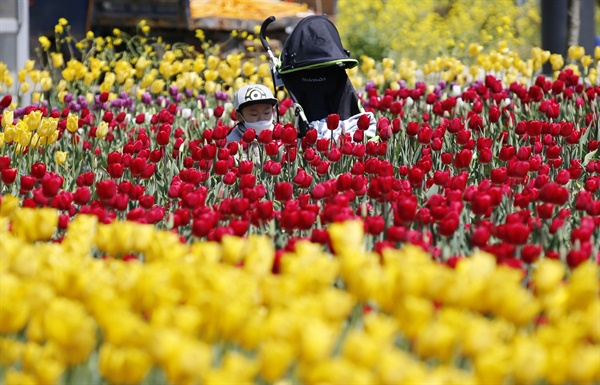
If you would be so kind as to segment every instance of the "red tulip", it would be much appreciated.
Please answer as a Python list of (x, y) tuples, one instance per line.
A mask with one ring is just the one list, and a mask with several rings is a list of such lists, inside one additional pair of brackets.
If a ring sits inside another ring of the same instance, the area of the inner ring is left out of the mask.
[(83, 187), (78, 187), (74, 194), (73, 195), (73, 201), (77, 204), (81, 206), (85, 205), (89, 202), (91, 197), (92, 197), (92, 194), (89, 188), (82, 186)]
[(498, 121), (501, 115), (501, 113), (500, 108), (496, 105), (492, 105), (489, 110), (488, 117), (489, 115), (489, 121), (492, 123), (494, 123)]
[(241, 176), (240, 181), (240, 189), (249, 188), (253, 188), (256, 184), (256, 176), (252, 174), (245, 174)]
[(117, 191), (117, 186), (114, 180), (110, 179), (108, 180), (102, 180), (96, 183), (96, 192), (100, 200), (109, 201), (112, 197), (116, 195)]
[(326, 229), (318, 228), (312, 230), (310, 241), (314, 243), (325, 245), (329, 243), (329, 235)]
[(28, 175), (25, 175), (20, 177), (20, 189), (23, 191), (30, 191), (34, 188), (37, 181), (37, 179), (32, 176)]
[(516, 156), (518, 160), (525, 161), (529, 159), (532, 153), (532, 148), (529, 146), (522, 146), (524, 147), (520, 147), (517, 151)]
[(491, 162), (493, 158), (493, 154), (490, 148), (484, 148), (479, 151), (479, 153), (478, 162), (482, 164), (487, 164)]
[(407, 231), (405, 227), (403, 226), (391, 226), (387, 229), (386, 234), (386, 239), (388, 239), (393, 242), (405, 242), (407, 239)]
[(472, 158), (472, 151), (468, 149), (463, 149), (457, 154), (454, 160), (454, 165), (459, 169), (468, 168)]
[(417, 139), (420, 144), (429, 144), (432, 138), (433, 132), (433, 131), (429, 126), (424, 124), (417, 134)]
[(567, 254), (567, 263), (571, 269), (574, 269), (589, 258), (589, 256), (584, 250), (578, 249), (580, 250), (570, 250)]
[(249, 143), (253, 141), (256, 137), (256, 132), (253, 128), (249, 128), (245, 130), (243, 134), (242, 139), (244, 142)]
[(340, 149), (336, 147), (335, 147), (331, 149), (327, 156), (328, 160), (334, 163), (340, 160), (342, 154)]
[(44, 196), (48, 198), (54, 197), (62, 187), (64, 179), (63, 177), (54, 175), (50, 176), (47, 173), (46, 178), (41, 180), (42, 186), (42, 191)]
[(562, 187), (555, 183), (551, 182), (544, 185), (539, 191), (539, 199), (546, 203), (552, 203), (558, 205), (562, 205), (566, 203), (569, 197), (569, 192), (566, 188)]
[(129, 199), (128, 195), (120, 193), (119, 194), (115, 194), (109, 201), (110, 206), (112, 206), (115, 210), (120, 211), (125, 211), (127, 208), (129, 203)]
[(291, 199), (293, 194), (293, 187), (291, 183), (287, 182), (279, 182), (275, 184), (274, 191), (275, 199), (279, 201), (283, 202), (287, 201)]
[(463, 131), (458, 132), (456, 136), (456, 141), (458, 144), (463, 146), (466, 145), (471, 138), (471, 131), (465, 130), (461, 130)]
[(322, 199), (326, 197), (328, 195), (327, 192), (327, 188), (325, 184), (323, 183), (317, 183), (313, 188), (311, 192), (311, 196), (313, 200), (317, 201)]
[(570, 179), (570, 174), (568, 170), (564, 169), (558, 172), (555, 178), (555, 182), (559, 184), (560, 185), (564, 185), (568, 183)]
[(419, 168), (418, 167), (414, 167), (409, 170), (408, 177), (408, 179), (410, 183), (413, 188), (420, 187), (421, 187), (422, 183), (423, 183), (424, 175), (423, 171)]
[(224, 175), (228, 172), (229, 168), (229, 166), (228, 161), (224, 160), (219, 160), (214, 163), (214, 173), (217, 175)]
[(0, 101), (0, 110), (2, 110), (8, 107), (12, 102), (12, 97), (10, 94), (6, 94)]
[(417, 135), (419, 131), (419, 123), (414, 121), (412, 121), (407, 124), (407, 126), (406, 131), (409, 136), (417, 136)]
[(475, 113), (470, 115), (469, 120), (469, 128), (474, 131), (479, 131), (483, 129), (483, 120), (481, 116)]
[(213, 223), (210, 219), (209, 221), (205, 215), (199, 218), (195, 218), (192, 223), (192, 232), (193, 236), (200, 238), (206, 237), (210, 231), (216, 223)]
[(262, 130), (257, 137), (257, 141), (262, 144), (266, 144), (272, 141), (273, 139), (273, 131), (271, 130)]
[(600, 187), (600, 177), (595, 177), (595, 176), (587, 179), (584, 185), (585, 190), (590, 192), (592, 193), (596, 193)]
[(141, 158), (137, 157), (139, 158), (135, 158), (132, 160), (130, 169), (133, 176), (139, 176), (142, 172), (144, 168), (146, 165), (146, 160), (145, 158)]
[(219, 105), (214, 108), (214, 112), (213, 113), (216, 118), (220, 118), (223, 116), (224, 110), (224, 106), (220, 105)]
[(248, 229), (250, 224), (249, 221), (245, 220), (236, 219), (232, 219), (229, 224), (230, 228), (233, 230), (233, 234), (239, 237), (241, 237), (245, 235)]
[(479, 226), (472, 234), (470, 238), (471, 246), (482, 248), (486, 246), (488, 241), (490, 237), (490, 232), (488, 228), (484, 226)]
[(549, 159), (555, 159), (560, 157), (562, 148), (563, 147), (556, 145), (552, 146), (549, 146), (546, 150), (546, 158)]
[(3, 183), (8, 184), (12, 184), (16, 179), (17, 173), (17, 169), (13, 168), (5, 168), (5, 169), (1, 171), (1, 179)]
[(458, 227), (460, 222), (458, 215), (454, 212), (450, 212), (438, 223), (438, 230), (441, 235), (449, 237), (453, 235)]
[(153, 206), (155, 201), (155, 197), (150, 195), (145, 195), (141, 197), (140, 196), (139, 202), (141, 207), (148, 209)]
[(112, 164), (108, 164), (107, 169), (107, 171), (111, 178), (116, 179), (122, 177), (124, 168), (122, 163), (114, 163)]
[(536, 206), (536, 211), (539, 217), (543, 219), (548, 219), (552, 218), (554, 206), (549, 203), (545, 203), (547, 204), (540, 204)]
[(515, 245), (522, 245), (526, 243), (529, 236), (531, 230), (529, 226), (521, 222), (511, 223), (499, 226), (498, 227), (499, 234), (498, 235), (500, 238), (509, 243)]
[[(399, 225), (404, 223), (408, 223), (412, 222), (415, 218), (417, 210), (417, 201), (416, 196), (412, 195), (408, 197), (401, 197), (397, 202), (394, 208), (394, 215), (395, 223)], [(396, 223), (396, 219), (398, 219), (399, 223)]]
[(317, 174), (321, 176), (326, 175), (329, 169), (330, 164), (329, 161), (321, 160), (316, 167), (316, 170)]
[(384, 230), (385, 226), (385, 221), (382, 216), (378, 215), (372, 216), (367, 216), (364, 221), (365, 231), (368, 234), (375, 235), (379, 235)]
[(281, 138), (283, 143), (289, 146), (294, 145), (296, 144), (298, 132), (295, 128), (290, 126), (286, 126), (283, 130), (282, 134), (282, 138)]
[(258, 203), (257, 207), (257, 211), (259, 218), (263, 221), (268, 221), (272, 219), (274, 215), (273, 205), (272, 201), (263, 201)]
[(500, 160), (507, 162), (514, 157), (516, 153), (516, 149), (512, 146), (510, 146), (506, 145), (501, 148), (498, 157), (499, 155)]
[(156, 169), (156, 165), (151, 163), (150, 164), (146, 164), (142, 170), (139, 176), (143, 179), (147, 179), (151, 178), (154, 174)]
[(326, 117), (326, 121), (327, 127), (329, 130), (334, 130), (338, 128), (340, 120), (340, 116), (337, 114), (330, 114)]
[(91, 172), (85, 172), (77, 176), (76, 181), (76, 185), (79, 187), (86, 186), (88, 187), (93, 185), (95, 176), (93, 172), (89, 171)]
[(0, 156), (0, 172), (1, 172), (10, 167), (11, 158), (8, 156)]
[(357, 122), (357, 126), (359, 130), (364, 131), (366, 131), (370, 126), (370, 119), (369, 115), (365, 114), (364, 114), (360, 116)]
[(443, 164), (448, 165), (452, 163), (453, 159), (453, 154), (448, 152), (444, 152), (443, 154), (442, 152), (441, 159)]
[(475, 215), (490, 216), (492, 212), (493, 207), (492, 206), (492, 199), (490, 195), (486, 193), (478, 193), (471, 202), (471, 206), (472, 210)]

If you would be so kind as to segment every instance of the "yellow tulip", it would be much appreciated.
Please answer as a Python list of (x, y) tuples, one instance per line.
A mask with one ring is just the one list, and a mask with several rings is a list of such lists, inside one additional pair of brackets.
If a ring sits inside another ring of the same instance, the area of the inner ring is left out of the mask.
[(5, 142), (12, 142), (17, 136), (16, 126), (9, 124), (4, 129), (4, 138)]
[(176, 333), (169, 335), (165, 332), (155, 335), (156, 341), (156, 347), (155, 354), (164, 371), (169, 383), (178, 384), (199, 383), (202, 375), (210, 366), (211, 358), (211, 354), (209, 346), (196, 340), (190, 340)]
[(31, 141), (32, 133), (25, 128), (24, 129), (25, 124), (18, 124), (16, 132), (16, 136), (15, 140), (19, 145), (23, 147), (27, 147)]
[(49, 39), (45, 36), (42, 36), (38, 38), (38, 40), (44, 51), (46, 51), (51, 47), (51, 43)]
[(588, 67), (592, 64), (593, 60), (591, 56), (592, 55), (585, 55), (581, 58), (581, 62), (583, 66), (584, 67)]
[(296, 356), (294, 347), (289, 342), (271, 339), (263, 342), (259, 353), (260, 367), (260, 373), (266, 381), (273, 382), (281, 378), (288, 369), (295, 357)]
[(207, 81), (205, 84), (205, 89), (208, 94), (213, 94), (217, 89), (217, 84), (213, 81)]
[(236, 264), (242, 261), (244, 257), (244, 250), (246, 245), (246, 241), (245, 239), (233, 236), (225, 235), (222, 240), (222, 257), (224, 262), (232, 264)]
[(32, 131), (36, 130), (40, 125), (42, 118), (42, 112), (38, 110), (31, 112), (23, 117), (23, 122), (26, 124), (27, 130)]
[(51, 135), (56, 129), (57, 131), (58, 123), (59, 118), (45, 117), (41, 120), (39, 128), (37, 129), (37, 133), (42, 137)]
[(578, 60), (582, 58), (585, 54), (585, 48), (582, 46), (569, 46), (568, 51), (568, 57), (571, 59)]
[(552, 66), (552, 68), (555, 72), (563, 68), (564, 62), (562, 55), (558, 54), (552, 54), (549, 59)]
[(32, 374), (19, 371), (13, 368), (9, 368), (4, 376), (4, 385), (35, 385), (39, 384), (38, 380)]
[(566, 272), (563, 262), (546, 258), (541, 260), (537, 265), (533, 273), (533, 282), (537, 290), (538, 290), (542, 293), (546, 293), (559, 286)]
[(59, 68), (63, 66), (64, 65), (64, 61), (62, 53), (59, 53), (53, 52), (49, 55), (51, 55), (52, 65), (53, 63), (54, 68)]
[(109, 130), (108, 123), (104, 121), (102, 121), (98, 126), (96, 132), (96, 137), (101, 139), (103, 138), (107, 135)]
[(23, 94), (27, 93), (29, 89), (29, 83), (25, 82), (23, 83), (21, 83), (19, 90), (20, 93)]
[(98, 368), (101, 375), (113, 384), (137, 384), (144, 380), (152, 366), (152, 359), (149, 353), (138, 348), (125, 346), (126, 347), (119, 347), (105, 343), (100, 349), (98, 361)]
[(23, 348), (23, 342), (10, 338), (0, 337), (0, 351), (2, 351), (2, 355), (0, 355), (0, 365), (5, 366), (3, 367), (11, 366), (20, 360)]
[(216, 81), (219, 75), (220, 74), (216, 71), (212, 70), (206, 70), (204, 73), (204, 79), (208, 82), (212, 82)]
[(29, 76), (30, 78), (34, 84), (39, 82), (40, 80), (40, 71), (38, 70), (32, 70), (29, 72)]
[(52, 88), (53, 82), (51, 77), (47, 76), (48, 77), (43, 77), (40, 82), (41, 86), (43, 91), (48, 91)]
[(60, 151), (56, 151), (55, 156), (55, 161), (56, 163), (61, 165), (65, 163), (66, 161), (67, 156), (67, 152)]
[(337, 223), (330, 226), (328, 230), (331, 240), (332, 245), (336, 253), (342, 254), (347, 251), (354, 251), (361, 250), (363, 246), (363, 239), (364, 235), (362, 222), (358, 221), (347, 221), (343, 223)]
[(4, 128), (8, 126), (8, 125), (12, 125), (14, 120), (14, 111), (9, 109), (5, 109), (2, 114), (2, 118), (1, 125)]
[[(300, 348), (300, 359), (308, 363), (313, 363), (326, 358), (330, 355), (334, 345), (337, 334), (336, 330), (322, 321), (315, 320), (306, 323), (299, 342)], [(364, 352), (364, 345), (362, 345), (360, 350)]]
[(220, 62), (220, 60), (218, 56), (217, 56), (212, 55), (207, 58), (207, 66), (209, 70), (216, 70)]
[(34, 133), (30, 141), (29, 146), (32, 148), (37, 148), (42, 144), (41, 142), (41, 138), (38, 134), (37, 132), (35, 133)]
[(30, 304), (25, 300), (27, 295), (27, 289), (26, 284), (14, 275), (7, 273), (0, 273), (0, 292), (2, 295), (2, 299), (0, 302), (0, 333), (16, 333), (20, 331), (24, 328), (28, 321), (30, 310)]
[(42, 241), (46, 241), (50, 239), (54, 233), (58, 224), (58, 214), (56, 210), (48, 208), (34, 209), (24, 208), (14, 213), (13, 224), (13, 231), (16, 236), (27, 242)]
[(84, 307), (81, 303), (65, 298), (59, 298), (57, 297), (50, 302), (44, 316), (44, 330), (48, 340), (56, 344), (64, 355), (67, 363), (74, 364), (81, 363), (87, 359), (95, 346), (96, 340), (96, 326), (94, 321), (90, 315), (88, 315)]
[(79, 119), (77, 115), (72, 113), (68, 113), (70, 114), (67, 117), (67, 129), (72, 133), (76, 132), (79, 128)]

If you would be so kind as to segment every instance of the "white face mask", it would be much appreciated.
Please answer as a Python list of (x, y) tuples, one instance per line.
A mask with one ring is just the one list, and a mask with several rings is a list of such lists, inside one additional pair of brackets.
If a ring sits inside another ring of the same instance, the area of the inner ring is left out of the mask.
[(249, 123), (246, 122), (245, 125), (247, 129), (250, 128), (254, 129), (256, 133), (256, 135), (259, 135), (261, 131), (268, 130), (272, 130), (274, 126), (273, 122), (271, 120), (267, 121), (266, 120), (264, 121), (260, 121)]

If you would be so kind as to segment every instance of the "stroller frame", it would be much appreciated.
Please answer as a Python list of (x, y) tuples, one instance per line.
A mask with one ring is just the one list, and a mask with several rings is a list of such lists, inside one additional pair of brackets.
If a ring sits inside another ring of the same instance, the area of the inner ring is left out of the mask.
[(340, 36), (334, 24), (324, 15), (313, 15), (305, 18), (300, 21), (286, 40), (279, 58), (274, 55), (266, 39), (267, 26), (276, 20), (274, 16), (267, 18), (262, 24), (260, 31), (260, 39), (271, 61), (271, 73), (275, 90), (281, 87), (285, 87), (294, 103), (297, 129), (299, 137), (303, 137), (311, 127), (310, 122), (321, 120), (334, 113), (340, 115), (340, 119), (344, 120), (363, 111), (356, 93), (345, 70), (356, 66), (358, 61), (350, 57), (350, 53), (342, 47)]

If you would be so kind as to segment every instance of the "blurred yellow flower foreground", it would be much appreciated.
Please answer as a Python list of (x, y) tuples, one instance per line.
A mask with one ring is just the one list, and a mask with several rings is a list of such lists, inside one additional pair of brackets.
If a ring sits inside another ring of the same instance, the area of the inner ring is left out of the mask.
[(307, 383), (374, 384), (427, 383), (493, 384), (508, 383), (529, 384), (598, 383), (600, 379), (600, 310), (598, 266), (589, 260), (567, 275), (562, 262), (545, 259), (536, 265), (524, 286), (522, 271), (496, 265), (494, 258), (481, 252), (459, 261), (455, 269), (435, 262), (419, 248), (387, 249), (381, 255), (362, 251), (362, 223), (353, 221), (329, 226), (335, 256), (322, 251), (321, 246), (307, 242), (296, 243), (295, 251), (281, 254), (279, 275), (271, 272), (276, 253), (269, 239), (260, 235), (247, 238), (225, 237), (221, 243), (205, 242), (181, 244), (176, 234), (129, 222), (101, 224), (92, 216), (77, 216), (70, 224), (61, 242), (50, 241), (57, 233), (58, 214), (51, 209), (18, 208), (14, 198), (6, 196), (0, 208), (0, 371), (2, 384), (128, 384)]

